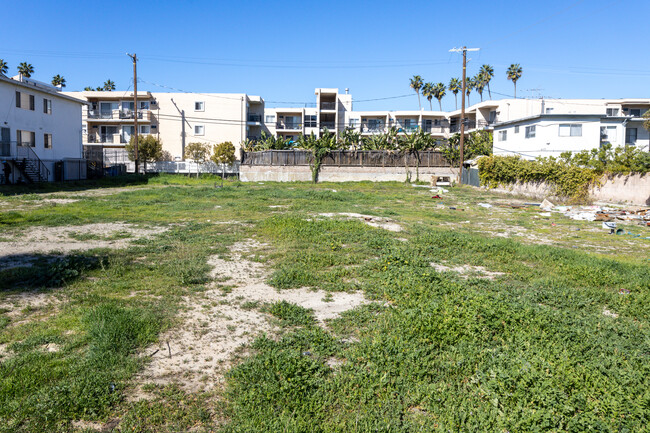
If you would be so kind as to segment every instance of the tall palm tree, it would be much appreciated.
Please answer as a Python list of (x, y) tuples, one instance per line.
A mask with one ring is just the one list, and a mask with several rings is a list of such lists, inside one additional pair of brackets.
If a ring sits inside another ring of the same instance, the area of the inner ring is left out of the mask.
[(8, 66), (7, 62), (4, 61), (4, 59), (0, 59), (0, 74), (5, 75), (8, 71)]
[(32, 65), (25, 62), (23, 62), (17, 67), (19, 74), (20, 74), (25, 77), (28, 78), (34, 73), (34, 69)]
[(468, 107), (470, 104), (470, 94), (472, 90), (476, 87), (476, 82), (475, 84), (474, 78), (468, 77), (470, 78), (466, 78), (466, 86), (465, 84), (466, 89), (467, 101)]
[(448, 88), (450, 91), (454, 93), (456, 104), (456, 109), (458, 109), (457, 99), (457, 95), (462, 89), (462, 85), (459, 79), (457, 78), (452, 78), (450, 81)]
[(483, 73), (479, 72), (473, 79), (474, 84), (476, 89), (480, 96), (481, 102), (483, 101), (482, 96), (483, 91), (485, 87), (487, 84), (487, 79)]
[(94, 91), (94, 88), (93, 88), (89, 86), (88, 86), (84, 88), (84, 91)]
[(432, 111), (432, 105), (431, 101), (434, 96), (434, 85), (431, 83), (425, 83), (422, 88), (422, 95), (427, 98), (427, 99), (430, 103), (430, 108)]
[(433, 90), (433, 94), (438, 101), (439, 101), (440, 111), (442, 111), (441, 102), (442, 98), (446, 95), (446, 87), (444, 83), (438, 82), (440, 83), (435, 84)]
[(104, 85), (103, 89), (107, 91), (112, 91), (116, 89), (115, 83), (112, 80), (108, 79), (104, 84)]
[(420, 93), (420, 89), (421, 89), (423, 85), (423, 81), (421, 77), (422, 76), (416, 75), (410, 79), (410, 87), (415, 91), (418, 96), (418, 103), (421, 110)]
[(494, 76), (494, 70), (492, 66), (488, 64), (484, 64), (480, 69), (480, 73), (484, 76), (487, 86), (489, 94), (489, 98), (491, 99), (490, 81)]
[(52, 78), (52, 82), (51, 82), (53, 86), (59, 86), (63, 88), (66, 87), (66, 81), (64, 77), (58, 74)]
[(511, 64), (507, 71), (507, 78), (513, 82), (514, 86), (514, 97), (516, 100), (516, 86), (517, 80), (521, 78), (522, 74), (522, 69), (520, 65), (518, 64)]

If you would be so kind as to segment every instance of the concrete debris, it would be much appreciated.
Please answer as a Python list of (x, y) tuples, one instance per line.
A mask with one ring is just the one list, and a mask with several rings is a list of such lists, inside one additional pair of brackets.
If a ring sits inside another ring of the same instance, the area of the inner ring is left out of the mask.
[(487, 208), (492, 208), (493, 206), (491, 204), (487, 203), (478, 203), (479, 208), (480, 207)]
[(543, 199), (545, 200), (541, 203), (540, 208), (545, 211), (549, 211), (553, 209), (555, 206), (553, 203), (546, 199)]

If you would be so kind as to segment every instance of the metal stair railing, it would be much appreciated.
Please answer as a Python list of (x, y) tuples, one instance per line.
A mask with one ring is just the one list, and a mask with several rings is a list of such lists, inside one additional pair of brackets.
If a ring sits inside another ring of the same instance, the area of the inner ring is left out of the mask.
[(16, 154), (17, 158), (21, 158), (25, 160), (25, 168), (28, 164), (33, 167), (38, 179), (33, 180), (41, 182), (49, 180), (50, 171), (41, 160), (33, 150), (31, 146), (25, 143), (18, 143), (16, 147)]

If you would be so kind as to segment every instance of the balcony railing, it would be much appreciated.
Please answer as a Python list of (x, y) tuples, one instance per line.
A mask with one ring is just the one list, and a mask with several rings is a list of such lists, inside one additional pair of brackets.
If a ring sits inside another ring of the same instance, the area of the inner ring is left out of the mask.
[(336, 102), (321, 102), (321, 110), (335, 110), (336, 108)]
[(332, 122), (329, 121), (325, 122), (321, 122), (320, 130), (321, 129), (327, 129), (331, 131), (335, 130), (335, 122), (331, 121)]
[(293, 122), (277, 122), (276, 127), (276, 129), (281, 130), (298, 130), (302, 129), (302, 125), (301, 123)]
[(261, 122), (262, 120), (262, 116), (257, 114), (249, 114), (248, 117), (248, 122)]
[[(99, 111), (101, 110), (88, 110), (87, 115), (87, 119), (104, 119), (109, 120), (113, 119), (120, 120), (125, 120), (134, 119), (134, 110), (127, 110), (121, 109), (123, 110)], [(143, 109), (138, 111), (138, 120), (150, 120), (150, 110)]]
[(380, 124), (362, 124), (361, 128), (361, 132), (364, 133), (368, 133), (375, 134), (384, 133), (386, 129), (384, 124), (382, 123), (378, 123)]
[(117, 143), (124, 144), (128, 142), (127, 138), (120, 134), (88, 134), (86, 138), (86, 143), (110, 143), (108, 144)]
[[(476, 121), (472, 120), (470, 121), (465, 121), (465, 131), (471, 130), (476, 128)], [(449, 126), (451, 127), (450, 128), (450, 133), (460, 132), (460, 123)]]

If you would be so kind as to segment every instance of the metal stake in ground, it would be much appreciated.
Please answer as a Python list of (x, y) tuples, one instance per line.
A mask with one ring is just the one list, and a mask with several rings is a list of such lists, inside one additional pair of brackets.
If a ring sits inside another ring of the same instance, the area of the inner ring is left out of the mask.
[(134, 53), (133, 55), (126, 53), (132, 59), (133, 63), (133, 74), (134, 96), (134, 147), (135, 169), (135, 173), (138, 174), (139, 172), (138, 144), (138, 127), (137, 98), (137, 55)]

